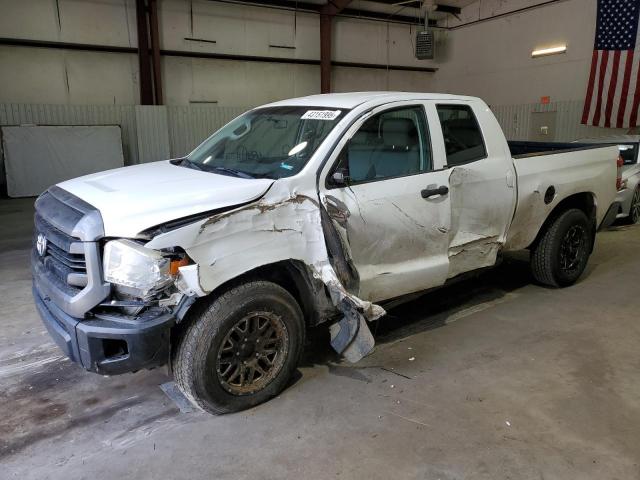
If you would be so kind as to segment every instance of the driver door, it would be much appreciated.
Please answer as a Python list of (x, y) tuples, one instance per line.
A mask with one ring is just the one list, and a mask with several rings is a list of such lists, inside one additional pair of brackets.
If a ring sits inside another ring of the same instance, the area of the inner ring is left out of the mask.
[(449, 266), (448, 251), (451, 219), (448, 191), (449, 172), (434, 164), (434, 158), (444, 158), (441, 145), (434, 151), (430, 138), (428, 124), (438, 121), (435, 109), (427, 110), (424, 104), (400, 102), (393, 105), (378, 108), (352, 127), (341, 141), (325, 168), (325, 181), (321, 183), (321, 198), (359, 276), (358, 296), (364, 300), (380, 301), (441, 285), (446, 280)]

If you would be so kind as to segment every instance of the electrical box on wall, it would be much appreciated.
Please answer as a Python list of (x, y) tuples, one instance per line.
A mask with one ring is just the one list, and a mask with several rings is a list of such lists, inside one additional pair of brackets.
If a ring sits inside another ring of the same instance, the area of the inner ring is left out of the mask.
[(434, 59), (435, 43), (434, 38), (434, 34), (433, 30), (427, 30), (423, 31), (418, 31), (416, 34), (415, 55), (417, 59), (424, 60), (430, 60)]

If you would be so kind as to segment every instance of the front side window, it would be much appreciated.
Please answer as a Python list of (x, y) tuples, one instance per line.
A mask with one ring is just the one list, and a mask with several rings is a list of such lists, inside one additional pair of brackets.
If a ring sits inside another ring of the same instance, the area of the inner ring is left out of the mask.
[(486, 157), (486, 151), (481, 131), (471, 108), (466, 105), (460, 105), (451, 104), (436, 106), (443, 133), (448, 166), (453, 166), (470, 162), (481, 159)]
[(366, 120), (344, 147), (340, 155), (336, 171), (348, 178), (349, 183), (353, 184), (421, 173), (431, 169), (431, 156), (424, 112), (423, 107), (412, 107), (383, 111)]
[(218, 131), (188, 155), (186, 166), (211, 172), (250, 178), (269, 178), (276, 179), (294, 175), (302, 169), (325, 138), (345, 114), (346, 110), (308, 107), (288, 106), (257, 109), (243, 114)]

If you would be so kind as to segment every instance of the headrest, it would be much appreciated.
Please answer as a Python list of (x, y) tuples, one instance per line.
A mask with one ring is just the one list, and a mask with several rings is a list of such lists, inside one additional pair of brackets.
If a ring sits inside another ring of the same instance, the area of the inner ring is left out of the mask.
[(381, 135), (385, 146), (391, 146), (395, 148), (406, 148), (415, 144), (417, 138), (417, 134), (415, 126), (412, 120), (404, 118), (389, 118), (384, 120), (381, 126)]

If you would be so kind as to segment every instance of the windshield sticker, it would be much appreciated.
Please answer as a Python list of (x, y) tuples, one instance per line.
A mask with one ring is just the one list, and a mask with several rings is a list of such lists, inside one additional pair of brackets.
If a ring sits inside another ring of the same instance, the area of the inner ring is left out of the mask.
[(307, 120), (330, 120), (328, 121), (334, 120), (341, 114), (341, 110), (309, 110), (303, 115), (302, 115), (301, 119)]
[(287, 164), (283, 162), (280, 164), (280, 168), (282, 168), (288, 170), (293, 170), (294, 168), (294, 166)]

